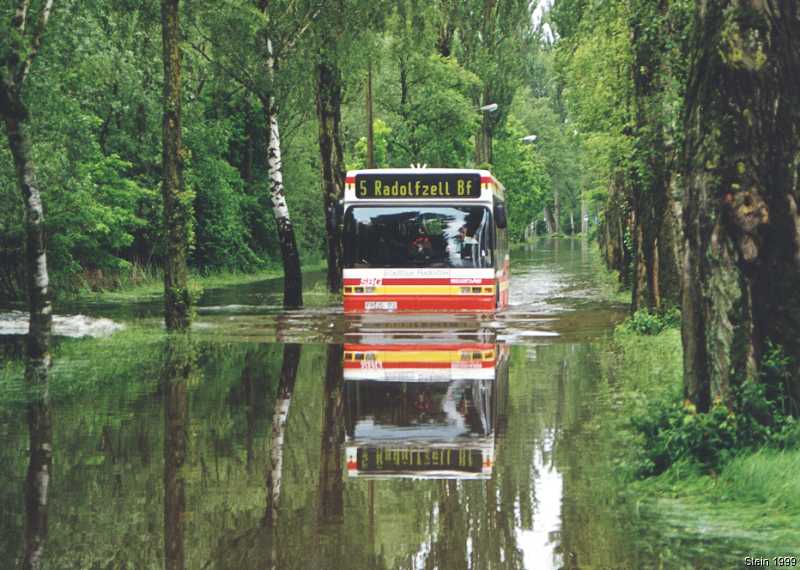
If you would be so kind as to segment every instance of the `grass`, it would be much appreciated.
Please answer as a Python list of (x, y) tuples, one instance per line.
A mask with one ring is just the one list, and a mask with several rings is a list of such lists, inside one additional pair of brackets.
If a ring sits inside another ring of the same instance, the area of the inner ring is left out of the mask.
[(800, 477), (794, 476), (800, 472), (800, 450), (781, 451), (768, 449), (764, 449), (752, 454), (738, 457), (724, 467), (719, 479), (721, 486), (727, 491), (720, 498), (730, 500), (743, 500), (765, 504), (772, 508), (780, 510), (790, 510), (800, 514)]
[[(159, 270), (147, 269), (149, 270), (137, 269), (120, 282), (118, 287), (111, 289), (99, 290), (81, 289), (72, 300), (83, 301), (118, 302), (135, 302), (154, 301), (160, 299), (163, 295), (163, 273)], [(283, 269), (280, 265), (260, 269), (254, 272), (243, 272), (226, 270), (206, 274), (194, 273), (190, 274), (190, 282), (201, 289), (210, 289), (240, 284), (244, 284), (283, 277)], [(314, 260), (304, 265), (303, 272), (320, 270), (326, 267), (324, 260)]]
[(800, 478), (800, 449), (781, 450), (765, 448), (754, 451), (744, 451), (723, 465), (718, 472), (704, 472), (699, 466), (687, 461), (680, 461), (658, 476), (636, 481), (637, 454), (642, 450), (643, 438), (633, 430), (626, 419), (647, 409), (651, 402), (670, 397), (679, 398), (682, 391), (682, 350), (680, 332), (673, 327), (655, 335), (640, 335), (624, 324), (616, 329), (612, 345), (601, 359), (606, 397), (610, 400), (607, 412), (596, 420), (605, 436), (609, 460), (606, 466), (621, 493), (629, 497), (662, 521), (663, 525), (682, 535), (714, 535), (758, 546), (766, 553), (783, 554), (788, 546), (800, 553)]
[(718, 509), (726, 505), (736, 508), (749, 507), (758, 511), (766, 510), (776, 515), (780, 513), (793, 515), (797, 518), (796, 522), (800, 527), (800, 478), (792, 476), (800, 471), (800, 450), (780, 450), (764, 448), (751, 453), (743, 453), (725, 464), (718, 474), (704, 474), (696, 466), (686, 462), (678, 463), (661, 475), (643, 480), (634, 484), (634, 488), (647, 494), (692, 501), (696, 504), (712, 505)]
[[(49, 377), (48, 388), (51, 400), (58, 401), (89, 390), (100, 390), (104, 387), (123, 391), (137, 388), (128, 385), (127, 378), (133, 376), (132, 371), (142, 372), (142, 363), (157, 361), (156, 356), (161, 352), (166, 334), (163, 329), (129, 324), (126, 328), (106, 337), (96, 338), (64, 339), (57, 342), (52, 350), (53, 364)], [(25, 384), (24, 375), (24, 361), (20, 359), (14, 360), (8, 359), (0, 369), (0, 406), (26, 403), (32, 395)], [(150, 375), (154, 379), (158, 379), (158, 369), (153, 369)], [(112, 381), (115, 386), (106, 386)]]

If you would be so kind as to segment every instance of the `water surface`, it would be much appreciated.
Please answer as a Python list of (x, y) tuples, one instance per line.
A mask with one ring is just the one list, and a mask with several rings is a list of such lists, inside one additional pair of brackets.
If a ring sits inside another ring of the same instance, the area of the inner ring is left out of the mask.
[[(545, 240), (514, 254), (510, 308), (499, 315), (344, 316), (336, 305), (300, 311), (282, 311), (275, 282), (207, 291), (191, 339), (166, 340), (160, 335), (119, 336), (119, 340), (61, 340), (49, 397), (10, 398), (0, 408), (0, 558), (12, 568), (23, 552), (25, 520), (46, 514), (50, 527), (42, 539), (44, 568), (400, 568), (407, 569), (720, 567), (739, 563), (754, 544), (721, 535), (698, 536), (655, 521), (597, 475), (610, 452), (590, 425), (607, 404), (599, 387), (599, 356), (612, 329), (627, 309), (604, 300), (593, 276), (597, 261), (585, 242)], [(23, 490), (26, 473), (42, 472), (29, 453), (29, 436), (50, 437), (53, 461), (47, 505), (26, 505)], [(144, 307), (82, 306), (81, 314), (160, 328), (159, 310)], [(52, 435), (31, 419), (33, 413), (52, 422)], [(3, 357), (10, 363), (20, 358), (20, 350), (6, 347)]]

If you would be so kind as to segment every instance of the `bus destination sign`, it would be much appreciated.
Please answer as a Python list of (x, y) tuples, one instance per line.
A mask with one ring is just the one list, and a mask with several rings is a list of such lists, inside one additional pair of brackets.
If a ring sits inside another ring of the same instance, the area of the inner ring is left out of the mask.
[(406, 173), (379, 173), (357, 174), (355, 178), (355, 196), (360, 199), (450, 199), (479, 198), (481, 194), (481, 178), (479, 173), (427, 173), (421, 172), (412, 174)]
[(411, 449), (403, 448), (391, 449), (368, 447), (358, 447), (357, 452), (357, 463), (360, 471), (369, 473), (418, 472), (443, 470), (460, 471), (470, 473), (481, 473), (483, 466), (483, 454), (480, 449), (470, 448), (433, 448)]

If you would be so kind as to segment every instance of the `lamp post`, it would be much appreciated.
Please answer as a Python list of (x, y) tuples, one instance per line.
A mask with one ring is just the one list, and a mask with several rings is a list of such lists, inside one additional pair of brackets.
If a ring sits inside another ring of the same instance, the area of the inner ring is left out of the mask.
[(475, 137), (475, 161), (479, 164), (492, 162), (492, 136), (490, 123), (488, 113), (496, 112), (498, 109), (498, 103), (487, 103), (477, 108), (481, 113), (481, 123), (478, 131)]

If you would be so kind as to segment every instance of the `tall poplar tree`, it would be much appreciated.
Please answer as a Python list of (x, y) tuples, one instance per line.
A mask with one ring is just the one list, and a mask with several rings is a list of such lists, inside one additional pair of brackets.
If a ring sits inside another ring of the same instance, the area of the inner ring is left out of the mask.
[(342, 283), (342, 246), (335, 213), (339, 199), (343, 198), (345, 177), (345, 169), (341, 138), (342, 76), (335, 49), (338, 38), (330, 30), (335, 27), (326, 25), (321, 36), (320, 54), (316, 66), (316, 109), (319, 126), (319, 141), (322, 193), (326, 224), (327, 278), (328, 290), (333, 293), (339, 293)]
[(163, 87), (162, 162), (162, 193), (164, 208), (164, 233), (166, 240), (166, 253), (164, 261), (165, 321), (168, 330), (186, 329), (190, 324), (192, 299), (188, 287), (187, 259), (188, 255), (188, 231), (191, 220), (191, 205), (183, 187), (183, 153), (181, 137), (181, 66), (179, 0), (162, 0), (161, 4), (164, 82)]
[(438, 49), (442, 54), (451, 52), (452, 36), (451, 28), (455, 28), (459, 41), (455, 53), (458, 60), (465, 68), (479, 76), (483, 83), (482, 87), (472, 95), (475, 108), (497, 103), (497, 111), (482, 113), (480, 126), (475, 136), (475, 163), (480, 164), (492, 162), (492, 140), (496, 131), (504, 122), (521, 76), (524, 48), (529, 46), (533, 31), (529, 3), (521, 0), (470, 0), (461, 3), (441, 2), (442, 19), (439, 36)]
[(794, 359), (791, 390), (796, 402), (800, 395), (800, 250), (800, 4), (793, 0), (727, 0), (715, 2), (697, 2), (693, 62), (687, 93), (684, 121), (685, 230), (687, 246), (683, 301), (683, 328), (685, 395), (703, 412), (715, 401), (731, 402), (732, 388), (741, 382), (758, 380), (762, 358), (770, 346), (775, 346)]

